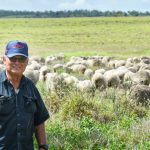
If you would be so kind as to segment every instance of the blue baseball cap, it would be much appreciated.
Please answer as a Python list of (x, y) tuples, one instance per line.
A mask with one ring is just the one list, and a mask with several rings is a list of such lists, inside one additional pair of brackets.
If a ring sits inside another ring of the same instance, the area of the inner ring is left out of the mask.
[(5, 55), (9, 57), (13, 57), (14, 56), (19, 55), (23, 56), (28, 57), (28, 46), (25, 42), (17, 41), (11, 41), (7, 44), (6, 48)]

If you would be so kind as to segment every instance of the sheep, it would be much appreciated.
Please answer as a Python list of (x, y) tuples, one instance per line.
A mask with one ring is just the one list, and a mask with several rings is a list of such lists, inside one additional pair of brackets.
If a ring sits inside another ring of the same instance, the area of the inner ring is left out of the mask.
[(45, 58), (44, 58), (40, 56), (33, 56), (29, 58), (30, 63), (31, 61), (35, 61), (39, 63), (40, 64), (44, 65), (45, 63)]
[(99, 59), (88, 59), (87, 62), (89, 67), (94, 67), (103, 66), (102, 63), (103, 62)]
[(116, 60), (115, 63), (115, 68), (122, 67), (120, 66), (125, 66), (126, 62), (125, 60)]
[(107, 71), (104, 69), (98, 69), (94, 71), (96, 72), (94, 73), (98, 73), (103, 74)]
[(132, 63), (133, 64), (134, 63), (133, 58), (127, 58), (126, 63)]
[(94, 96), (95, 88), (94, 84), (90, 81), (92, 80), (82, 80), (84, 81), (80, 81), (76, 83), (76, 87), (79, 92), (85, 93), (88, 94), (86, 93), (91, 94), (93, 95), (91, 96)]
[[(46, 90), (51, 94), (53, 94), (59, 96), (61, 99), (66, 93), (67, 95), (70, 89), (70, 87), (75, 87), (72, 82), (72, 85), (67, 82), (69, 82), (68, 78), (69, 80), (69, 77), (65, 77), (65, 78), (57, 73), (47, 73), (46, 76), (45, 85), (46, 83)], [(76, 76), (75, 78), (74, 76), (74, 81), (75, 79), (77, 80)]]
[(40, 64), (36, 61), (30, 61), (27, 67), (27, 68), (35, 70), (39, 70), (40, 69), (42, 65)]
[(89, 78), (91, 78), (93, 74), (94, 73), (92, 69), (86, 69), (84, 73), (85, 76)]
[(130, 63), (135, 64), (140, 63), (141, 59), (142, 58), (134, 57), (133, 58), (129, 58), (125, 61), (128, 63)]
[(71, 76), (67, 73), (65, 72), (61, 72), (63, 73), (60, 73), (60, 77), (65, 78)]
[(101, 73), (96, 73), (92, 76), (92, 80), (91, 78), (92, 82), (96, 88), (97, 89), (101, 91), (105, 89), (106, 89), (106, 83), (107, 85), (106, 80), (104, 77)]
[(47, 56), (45, 59), (45, 63), (46, 65), (50, 65), (59, 64), (57, 63), (63, 64), (65, 62), (65, 58), (63, 54), (60, 54), (56, 56)]
[(107, 86), (110, 87), (119, 87), (120, 83), (120, 79), (119, 76), (114, 74), (115, 75), (111, 75), (104, 78), (106, 78)]
[(128, 85), (131, 84), (129, 85), (137, 84), (135, 85), (139, 84), (148, 85), (150, 84), (150, 76), (148, 72), (146, 71), (139, 71), (135, 73), (131, 72), (127, 72), (124, 77), (124, 83)]
[(56, 73), (47, 73), (45, 77), (46, 90), (52, 94), (58, 94), (58, 91), (60, 91), (62, 80), (62, 78)]
[(83, 58), (82, 57), (72, 56), (70, 58), (71, 63), (72, 62), (74, 62), (83, 60)]
[(136, 64), (140, 62), (141, 60), (141, 59), (137, 57), (133, 57), (133, 63)]
[(144, 70), (140, 71), (139, 70), (136, 74), (136, 78), (135, 76), (136, 79), (135, 81), (138, 85), (139, 84), (149, 85), (150, 83), (150, 76), (148, 72)]
[(141, 63), (150, 64), (150, 58), (143, 58), (145, 59), (141, 59)]
[(63, 65), (64, 61), (64, 56), (47, 56), (45, 60), (45, 64), (48, 65), (52, 65), (60, 63), (62, 63)]
[(45, 78), (46, 74), (50, 72), (50, 70), (48, 66), (45, 65), (41, 67), (39, 71), (40, 72), (39, 75), (39, 81), (40, 81), (44, 82), (45, 80)]
[(107, 67), (111, 69), (114, 69), (115, 67), (116, 60), (111, 60), (110, 62), (109, 60)]
[(77, 73), (85, 74), (84, 73), (86, 69), (86, 66), (85, 66), (81, 64), (76, 64), (74, 65), (73, 65), (70, 67), (69, 68), (72, 72)]
[(136, 73), (138, 70), (139, 69), (135, 66), (131, 67), (128, 67), (128, 70), (134, 73)]
[(120, 80), (119, 76), (115, 71), (115, 69), (111, 69), (113, 70), (106, 71), (104, 74), (105, 80), (106, 78), (107, 86), (110, 87), (118, 87), (120, 84)]
[(73, 76), (68, 76), (64, 78), (64, 83), (68, 86), (73, 86), (74, 87), (79, 80), (75, 77)]
[(102, 59), (102, 65), (103, 63), (105, 67), (108, 67), (108, 63), (114, 58), (109, 56), (104, 56)]
[(126, 64), (125, 65), (127, 68), (135, 66), (139, 66), (138, 65), (141, 61), (141, 59), (137, 57), (132, 57), (134, 58), (129, 58), (126, 60)]
[(133, 79), (132, 79), (135, 74), (136, 73), (134, 73), (130, 71), (129, 71), (125, 73), (123, 81), (123, 84), (125, 88), (130, 88), (130, 87), (133, 83)]
[(133, 67), (134, 65), (135, 64), (129, 61), (126, 61), (125, 67), (130, 68), (128, 67)]
[(62, 64), (55, 64), (53, 67), (53, 71), (56, 72), (61, 69), (64, 69), (64, 65)]
[(131, 87), (129, 95), (129, 99), (136, 102), (136, 104), (140, 104), (145, 105), (149, 104), (150, 100), (150, 87), (146, 85), (135, 85)]
[(65, 66), (66, 67), (72, 67), (70, 66), (81, 64), (87, 67), (90, 65), (88, 64), (87, 60), (81, 60), (83, 59), (79, 60), (73, 60), (75, 61), (72, 60), (66, 63)]
[(98, 59), (102, 60), (103, 58), (103, 56), (89, 56), (88, 59)]
[(119, 75), (121, 85), (123, 82), (125, 73), (127, 73), (129, 71), (128, 68), (124, 67), (126, 66), (120, 66), (122, 67), (118, 67), (118, 68), (114, 70), (114, 75), (115, 73), (118, 77)]
[(150, 70), (150, 65), (148, 64), (142, 64), (139, 69), (139, 71), (144, 70)]
[(37, 83), (39, 80), (39, 71), (37, 70), (33, 70), (26, 68), (26, 69), (23, 74), (27, 77), (32, 80), (34, 84), (38, 84)]

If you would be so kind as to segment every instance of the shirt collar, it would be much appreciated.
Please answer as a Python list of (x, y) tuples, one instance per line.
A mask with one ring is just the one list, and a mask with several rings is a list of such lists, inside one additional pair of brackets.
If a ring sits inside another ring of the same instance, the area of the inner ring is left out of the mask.
[(0, 75), (0, 82), (5, 82), (7, 79), (6, 75), (6, 71), (2, 71), (2, 73)]
[[(0, 74), (0, 82), (3, 82), (8, 81), (6, 74), (6, 71), (5, 70), (1, 72), (3, 73)], [(23, 74), (20, 85), (22, 86), (22, 85), (26, 83), (26, 78)]]

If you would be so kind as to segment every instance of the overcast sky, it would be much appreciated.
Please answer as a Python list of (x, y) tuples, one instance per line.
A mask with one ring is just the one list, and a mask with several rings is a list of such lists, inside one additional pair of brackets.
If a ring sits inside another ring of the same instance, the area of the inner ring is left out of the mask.
[(134, 10), (146, 12), (144, 11), (150, 11), (150, 0), (0, 0), (0, 9), (3, 10), (20, 10), (37, 11), (41, 11), (50, 10), (55, 11), (62, 10), (66, 10), (85, 9), (92, 10), (94, 9), (102, 11), (110, 10), (110, 11), (114, 10), (115, 11), (120, 10), (125, 11)]

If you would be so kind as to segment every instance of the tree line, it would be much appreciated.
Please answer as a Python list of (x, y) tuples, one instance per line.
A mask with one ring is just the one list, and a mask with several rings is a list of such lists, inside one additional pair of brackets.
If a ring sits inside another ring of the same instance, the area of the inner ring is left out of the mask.
[(125, 12), (123, 11), (107, 11), (89, 10), (78, 10), (70, 11), (72, 10), (64, 11), (20, 11), (4, 10), (0, 10), (0, 18), (56, 18), (73, 17), (113, 17), (130, 16), (150, 16), (150, 12), (146, 11), (147, 12), (142, 12), (136, 11), (134, 10)]

